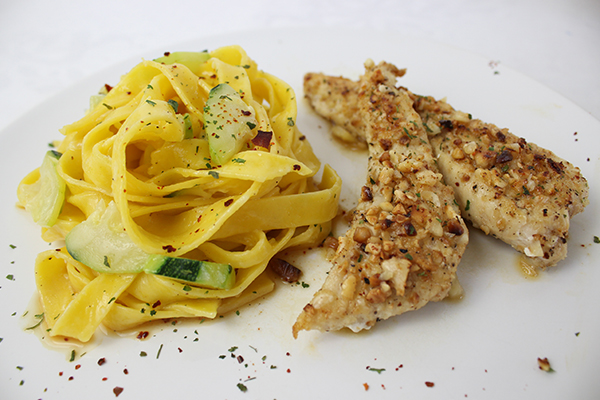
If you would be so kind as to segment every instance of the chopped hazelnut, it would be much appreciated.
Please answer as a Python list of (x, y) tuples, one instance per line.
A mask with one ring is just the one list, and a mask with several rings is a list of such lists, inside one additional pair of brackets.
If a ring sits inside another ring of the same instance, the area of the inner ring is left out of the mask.
[(353, 240), (359, 243), (366, 243), (369, 238), (372, 234), (370, 229), (366, 227), (358, 227), (355, 231), (353, 236)]

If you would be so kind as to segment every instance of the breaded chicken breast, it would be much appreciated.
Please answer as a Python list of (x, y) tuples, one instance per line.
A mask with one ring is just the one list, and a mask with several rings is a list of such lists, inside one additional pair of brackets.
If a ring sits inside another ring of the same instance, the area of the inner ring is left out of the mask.
[[(309, 100), (311, 105), (319, 115), (329, 120), (332, 124), (332, 134), (338, 139), (347, 144), (358, 147), (366, 147), (364, 120), (359, 110), (358, 99), (358, 83), (342, 77), (335, 77), (317, 73), (307, 73), (304, 77), (304, 89), (305, 95)], [(403, 75), (403, 70), (399, 72)]]
[[(566, 256), (570, 218), (581, 212), (588, 203), (588, 185), (580, 170), (551, 152), (514, 135), (507, 130), (472, 118), (469, 114), (456, 110), (446, 102), (425, 96), (419, 96), (407, 91), (430, 139), (438, 164), (447, 184), (453, 188), (463, 217), (485, 233), (497, 237), (522, 253), (524, 262), (530, 266), (543, 269), (555, 265)], [(347, 109), (356, 108), (353, 92), (358, 92), (360, 83), (342, 78), (336, 78), (336, 87), (345, 87), (345, 92), (343, 96), (337, 91), (328, 87), (330, 80), (320, 74), (309, 74), (311, 85), (305, 85), (306, 96), (319, 114), (328, 107), (325, 99), (321, 97), (316, 101), (315, 93), (332, 93), (328, 101), (336, 104), (336, 110), (343, 109), (342, 101), (348, 101)], [(365, 128), (359, 123), (354, 122), (356, 140), (366, 140)], [(332, 122), (337, 120), (325, 114)]]
[(383, 63), (377, 65), (366, 63), (366, 71), (357, 94), (358, 110), (364, 122), (366, 140), (369, 148), (368, 177), (353, 215), (350, 228), (339, 240), (337, 251), (332, 261), (333, 265), (322, 287), (304, 308), (293, 327), (294, 337), (301, 330), (331, 331), (347, 327), (355, 331), (370, 328), (378, 321), (424, 306), (427, 302), (441, 300), (446, 297), (455, 278), (456, 269), (468, 242), (468, 232), (454, 200), (452, 189), (446, 186), (435, 162), (433, 153), (419, 115), (415, 112), (412, 101), (406, 91), (395, 88), (396, 77), (403, 73), (391, 64)]
[(508, 131), (475, 119), (452, 118), (456, 113), (448, 112), (448, 119), (438, 119), (443, 113), (432, 117), (427, 108), (436, 103), (432, 98), (419, 97), (415, 104), (427, 125), (438, 126), (442, 132), (430, 138), (438, 157), (438, 164), (448, 185), (452, 186), (464, 217), (485, 233), (497, 237), (525, 255), (524, 260), (529, 266), (542, 269), (555, 265), (567, 256), (567, 242), (571, 217), (583, 211), (588, 202), (588, 185), (580, 170), (551, 152), (512, 134)]

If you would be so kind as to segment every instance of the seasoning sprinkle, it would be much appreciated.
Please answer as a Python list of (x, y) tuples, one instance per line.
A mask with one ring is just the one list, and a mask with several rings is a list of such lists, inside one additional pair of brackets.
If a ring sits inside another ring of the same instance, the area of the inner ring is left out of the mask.
[(546, 372), (555, 372), (554, 368), (553, 370), (552, 368), (549, 361), (548, 362), (548, 358), (544, 358), (544, 359), (539, 358), (537, 359), (539, 368), (540, 369)]
[(238, 387), (240, 391), (245, 392), (248, 390), (246, 386), (242, 383), (238, 383), (237, 386)]

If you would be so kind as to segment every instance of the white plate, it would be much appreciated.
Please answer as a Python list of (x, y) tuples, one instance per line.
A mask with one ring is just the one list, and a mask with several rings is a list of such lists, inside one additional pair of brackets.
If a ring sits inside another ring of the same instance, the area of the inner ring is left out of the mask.
[[(392, 32), (298, 30), (246, 32), (196, 40), (142, 56), (152, 58), (165, 51), (210, 49), (229, 44), (241, 44), (261, 68), (289, 82), (301, 98), (303, 73), (314, 71), (358, 77), (365, 59), (386, 60), (409, 69), (401, 83), (417, 93), (445, 97), (456, 107), (550, 149), (580, 167), (591, 185), (591, 205), (572, 221), (568, 260), (534, 280), (526, 279), (517, 269), (515, 251), (475, 231), (458, 273), (467, 295), (462, 301), (433, 303), (420, 310), (379, 323), (373, 330), (361, 334), (304, 332), (294, 341), (290, 329), (296, 317), (323, 280), (329, 267), (318, 250), (298, 260), (308, 286), (279, 286), (274, 294), (221, 320), (200, 324), (196, 321), (160, 325), (151, 329), (151, 338), (141, 341), (134, 338), (104, 337), (100, 345), (77, 352), (76, 360), (71, 363), (65, 353), (44, 347), (35, 335), (24, 331), (20, 319), (35, 291), (33, 265), (37, 253), (48, 248), (28, 215), (15, 208), (17, 183), (26, 173), (40, 164), (47, 142), (60, 137), (57, 129), (83, 115), (89, 96), (105, 83), (113, 83), (141, 59), (141, 55), (85, 80), (50, 99), (8, 127), (1, 135), (4, 153), (0, 160), (2, 175), (0, 253), (0, 399), (79, 399), (114, 398), (113, 387), (124, 388), (118, 399), (162, 398), (263, 399), (346, 398), (419, 398), (506, 398), (584, 399), (600, 392), (600, 343), (599, 292), (600, 270), (595, 266), (600, 255), (600, 244), (593, 244), (593, 235), (600, 235), (597, 204), (598, 162), (600, 151), (600, 122), (562, 97), (522, 75), (489, 60), (457, 49)], [(330, 139), (327, 125), (300, 100), (298, 124), (323, 162), (332, 164), (345, 180), (343, 207), (352, 207), (356, 188), (363, 183), (365, 156), (344, 150)], [(556, 373), (545, 373), (538, 368), (537, 357), (548, 357)], [(238, 383), (246, 385), (247, 392), (240, 391)]]

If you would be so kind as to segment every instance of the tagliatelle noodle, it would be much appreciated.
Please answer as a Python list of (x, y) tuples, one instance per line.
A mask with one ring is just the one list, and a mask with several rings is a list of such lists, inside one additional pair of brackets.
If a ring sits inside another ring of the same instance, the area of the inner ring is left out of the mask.
[[(265, 273), (269, 260), (285, 248), (318, 246), (330, 231), (332, 218), (336, 215), (341, 183), (339, 176), (328, 166), (324, 167), (320, 184), (312, 182), (321, 165), (295, 123), (297, 110), (294, 91), (283, 81), (260, 70), (240, 46), (227, 46), (211, 52), (208, 61), (191, 66), (144, 61), (135, 67), (83, 118), (61, 130), (65, 137), (56, 151), (62, 153), (57, 169), (67, 186), (65, 203), (57, 221), (51, 228), (43, 228), (42, 237), (48, 241), (62, 240), (73, 227), (87, 219), (96, 209), (112, 201), (116, 204), (125, 230), (136, 245), (149, 254), (161, 254), (230, 264), (236, 271), (235, 285), (230, 290), (205, 288), (154, 274), (103, 274), (95, 271), (70, 257), (65, 248), (47, 251), (39, 255), (36, 262), (36, 281), (50, 335), (88, 341), (101, 323), (113, 330), (126, 330), (152, 320), (189, 317), (212, 318), (241, 306), (273, 290), (274, 284)], [(245, 103), (253, 109), (258, 125), (255, 130), (273, 133), (268, 148), (250, 143), (223, 166), (212, 163), (204, 127), (204, 108), (210, 90), (220, 83), (227, 83), (240, 93)], [(26, 208), (30, 188), (40, 177), (36, 169), (24, 178), (18, 189), (19, 201)]]

